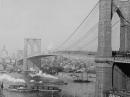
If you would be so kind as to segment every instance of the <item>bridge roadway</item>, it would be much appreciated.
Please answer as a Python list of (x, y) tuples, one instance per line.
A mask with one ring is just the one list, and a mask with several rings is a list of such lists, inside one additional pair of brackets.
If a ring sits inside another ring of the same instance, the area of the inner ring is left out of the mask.
[[(118, 63), (130, 63), (130, 57), (119, 57), (121, 56), (117, 57), (119, 56), (108, 58), (104, 59), (106, 58), (98, 58), (96, 56), (95, 54), (91, 54), (85, 53), (87, 54), (81, 53), (74, 54), (70, 53), (49, 53), (47, 54), (39, 54), (31, 56), (29, 56), (28, 55), (27, 60), (38, 60), (42, 58), (54, 56), (61, 56), (69, 59), (76, 60), (81, 60), (85, 62), (90, 61), (95, 62), (93, 61), (97, 61), (97, 58), (98, 60), (99, 61), (105, 60), (107, 62), (111, 62), (115, 63), (113, 62)], [(22, 59), (18, 59), (17, 62), (22, 62), (23, 64), (23, 57)]]
[[(74, 60), (72, 59), (76, 60), (80, 60), (84, 61), (88, 60), (93, 61), (95, 60), (95, 55), (81, 54), (74, 54), (60, 53), (50, 53), (48, 54), (41, 54), (30, 56), (27, 57), (27, 61), (28, 60), (41, 59), (42, 58), (54, 56), (60, 56), (71, 59)], [(17, 62), (23, 62), (23, 58), (19, 59), (17, 59)]]

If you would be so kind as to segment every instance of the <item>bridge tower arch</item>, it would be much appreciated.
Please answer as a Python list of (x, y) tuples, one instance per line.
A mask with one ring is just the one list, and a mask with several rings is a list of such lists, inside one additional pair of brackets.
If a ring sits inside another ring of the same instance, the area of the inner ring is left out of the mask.
[(113, 15), (116, 12), (120, 18), (120, 46), (119, 50), (122, 52), (130, 51), (130, 0), (100, 0), (99, 3), (99, 16), (98, 33), (98, 42), (97, 57), (96, 61), (98, 65), (96, 67), (96, 72), (97, 76), (96, 83), (96, 89), (95, 93), (96, 97), (104, 97), (104, 92), (108, 90), (112, 89), (112, 70), (113, 62), (111, 61), (112, 57), (112, 52), (111, 39), (112, 25), (111, 23)]
[(111, 57), (112, 53), (111, 40), (111, 23), (113, 14), (116, 12), (120, 18), (120, 51), (130, 51), (130, 31), (129, 33), (130, 29), (130, 25), (129, 27), (130, 23), (130, 1), (128, 0), (100, 0), (99, 5), (99, 18), (98, 35), (98, 56), (101, 57)]
[(28, 39), (24, 39), (24, 52), (23, 65), (23, 70), (26, 70), (24, 71), (28, 70), (28, 65), (27, 60), (28, 62), (27, 57), (32, 56), (38, 54), (42, 53), (41, 52), (41, 39), (27, 38)]

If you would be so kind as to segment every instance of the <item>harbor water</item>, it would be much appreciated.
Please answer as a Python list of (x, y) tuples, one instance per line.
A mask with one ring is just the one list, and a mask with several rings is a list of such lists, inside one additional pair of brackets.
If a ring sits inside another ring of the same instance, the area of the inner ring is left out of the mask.
[[(48, 92), (25, 92), (25, 93), (10, 91), (6, 90), (11, 83), (12, 85), (12, 83), (8, 81), (4, 81), (3, 84), (4, 82), (4, 86), (3, 93), (4, 97), (93, 97), (94, 90), (95, 86), (95, 78), (88, 78), (92, 81), (89, 83), (77, 83), (73, 82), (72, 78), (69, 76), (68, 75), (70, 74), (62, 74), (58, 77), (60, 78), (64, 80), (64, 81), (68, 83), (67, 85), (58, 85), (58, 86), (62, 91), (58, 93)], [(15, 74), (11, 74), (11, 76), (20, 76), (16, 74)]]

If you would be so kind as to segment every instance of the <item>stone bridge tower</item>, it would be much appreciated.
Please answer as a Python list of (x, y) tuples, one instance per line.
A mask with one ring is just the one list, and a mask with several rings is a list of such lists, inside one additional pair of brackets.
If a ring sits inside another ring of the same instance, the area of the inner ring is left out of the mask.
[(36, 55), (41, 54), (41, 39), (34, 39), (28, 38), (24, 40), (24, 52), (23, 65), (23, 69), (24, 71), (28, 70), (28, 61), (30, 60), (27, 60), (27, 57), (30, 57)]
[(105, 92), (103, 91), (110, 90), (112, 87), (112, 68), (113, 62), (109, 60), (113, 59), (112, 58), (112, 54), (111, 37), (112, 27), (111, 23), (112, 19), (114, 13), (117, 13), (120, 18), (120, 48), (119, 50), (123, 52), (130, 51), (130, 0), (100, 0), (99, 3), (99, 14), (98, 37), (98, 46), (97, 57), (96, 61), (98, 65), (97, 65), (96, 69), (97, 73), (96, 86), (96, 97), (104, 97), (103, 93)]

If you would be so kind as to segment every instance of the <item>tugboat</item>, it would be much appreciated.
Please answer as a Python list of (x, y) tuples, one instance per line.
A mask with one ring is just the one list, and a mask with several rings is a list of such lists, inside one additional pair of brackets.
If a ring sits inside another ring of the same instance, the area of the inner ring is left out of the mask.
[(60, 90), (58, 87), (50, 85), (34, 85), (29, 88), (27, 86), (21, 85), (10, 85), (7, 90), (11, 92), (21, 92), (21, 93), (25, 92), (23, 93), (28, 92), (33, 92), (31, 91), (35, 92), (33, 91), (38, 92), (54, 92), (52, 93), (57, 92), (61, 92), (61, 88)]

